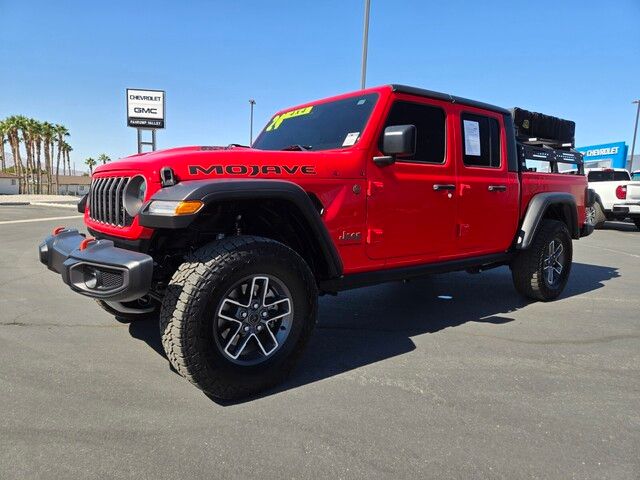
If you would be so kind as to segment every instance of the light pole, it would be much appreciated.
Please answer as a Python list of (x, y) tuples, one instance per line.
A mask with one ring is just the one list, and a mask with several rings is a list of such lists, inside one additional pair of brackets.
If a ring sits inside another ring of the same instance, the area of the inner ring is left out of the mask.
[(250, 105), (250, 139), (249, 146), (252, 146), (253, 140), (253, 120), (254, 106), (256, 103), (254, 99), (250, 99), (249, 101)]
[(635, 121), (634, 132), (632, 144), (631, 154), (629, 167), (630, 171), (633, 167), (633, 160), (635, 148), (636, 139), (638, 126), (638, 120), (640, 116), (640, 100), (636, 100), (631, 103), (636, 104), (637, 104), (637, 109)]
[(361, 89), (365, 89), (366, 79), (367, 52), (368, 44), (369, 15), (370, 9), (370, 0), (365, 0), (364, 22), (363, 31), (362, 61), (361, 78)]

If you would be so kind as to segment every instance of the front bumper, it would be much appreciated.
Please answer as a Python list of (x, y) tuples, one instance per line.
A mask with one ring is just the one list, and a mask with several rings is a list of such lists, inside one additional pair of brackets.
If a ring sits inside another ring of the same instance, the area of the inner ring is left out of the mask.
[(58, 233), (48, 236), (39, 247), (39, 257), (41, 262), (51, 270), (61, 275), (64, 282), (73, 290), (83, 295), (104, 300), (123, 302), (137, 299), (147, 294), (151, 286), (153, 270), (153, 259), (148, 255), (115, 247), (111, 240), (95, 240), (81, 245), (86, 237), (74, 229), (64, 229)]

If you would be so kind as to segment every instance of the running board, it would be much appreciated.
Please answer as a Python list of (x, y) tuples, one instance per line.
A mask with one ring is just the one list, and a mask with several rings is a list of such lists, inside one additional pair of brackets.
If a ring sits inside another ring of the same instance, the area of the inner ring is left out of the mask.
[(351, 274), (328, 280), (321, 281), (319, 285), (321, 291), (329, 293), (347, 290), (389, 282), (410, 279), (432, 274), (444, 273), (475, 268), (482, 270), (508, 264), (513, 257), (514, 253), (501, 253), (470, 258), (398, 268), (387, 269)]

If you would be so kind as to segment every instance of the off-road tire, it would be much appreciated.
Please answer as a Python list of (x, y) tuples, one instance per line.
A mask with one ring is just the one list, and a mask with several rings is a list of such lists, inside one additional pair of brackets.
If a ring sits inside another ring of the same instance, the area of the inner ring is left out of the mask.
[[(515, 288), (521, 294), (534, 300), (549, 301), (557, 298), (564, 289), (570, 273), (572, 261), (572, 241), (568, 229), (564, 223), (556, 220), (544, 219), (541, 224), (532, 243), (528, 249), (520, 252), (511, 264), (512, 276)], [(549, 243), (555, 239), (560, 241), (564, 248), (565, 255), (564, 264), (559, 283), (551, 288), (545, 280), (543, 266)]]
[[(113, 316), (120, 321), (128, 322), (149, 320), (158, 319), (160, 310), (160, 304), (156, 302), (156, 307), (153, 311), (149, 312), (137, 313), (124, 313), (119, 311), (115, 309), (104, 301), (99, 299), (95, 299), (97, 304), (104, 310)], [(126, 303), (132, 303), (131, 301)]]
[[(231, 400), (249, 396), (283, 381), (291, 371), (302, 352), (315, 325), (317, 316), (318, 294), (315, 278), (306, 263), (295, 251), (280, 243), (266, 238), (247, 236), (236, 236), (207, 244), (188, 256), (172, 277), (165, 294), (160, 315), (160, 330), (163, 346), (170, 363), (178, 373), (209, 395), (218, 399)], [(291, 330), (285, 341), (273, 355), (258, 365), (238, 365), (226, 358), (217, 345), (214, 336), (214, 323), (217, 309), (229, 287), (242, 278), (259, 274), (274, 275), (285, 283), (292, 296), (293, 309)]]
[(593, 207), (595, 209), (595, 213), (594, 226), (597, 230), (598, 229), (602, 228), (607, 218), (602, 207), (599, 202), (596, 201), (593, 206)]

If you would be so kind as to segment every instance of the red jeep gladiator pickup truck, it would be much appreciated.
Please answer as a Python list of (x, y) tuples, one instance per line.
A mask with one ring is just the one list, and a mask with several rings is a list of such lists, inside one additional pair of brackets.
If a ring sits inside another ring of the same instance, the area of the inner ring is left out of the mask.
[[(251, 147), (184, 147), (131, 156), (95, 169), (89, 194), (79, 203), (90, 236), (59, 226), (39, 247), (40, 260), (76, 292), (92, 298), (113, 315), (135, 319), (158, 315), (164, 349), (175, 370), (213, 397), (228, 399), (249, 395), (283, 380), (299, 357), (317, 321), (317, 295), (433, 273), (461, 270), (478, 271), (502, 265), (510, 266), (516, 290), (530, 298), (548, 302), (562, 293), (572, 266), (572, 240), (591, 233), (593, 226), (584, 217), (590, 196), (580, 154), (573, 150), (573, 122), (517, 109), (518, 115), (502, 108), (446, 94), (394, 84), (359, 91), (282, 110), (271, 119)], [(548, 173), (527, 166), (526, 162), (546, 162)], [(571, 174), (560, 173), (562, 164), (571, 164)]]

